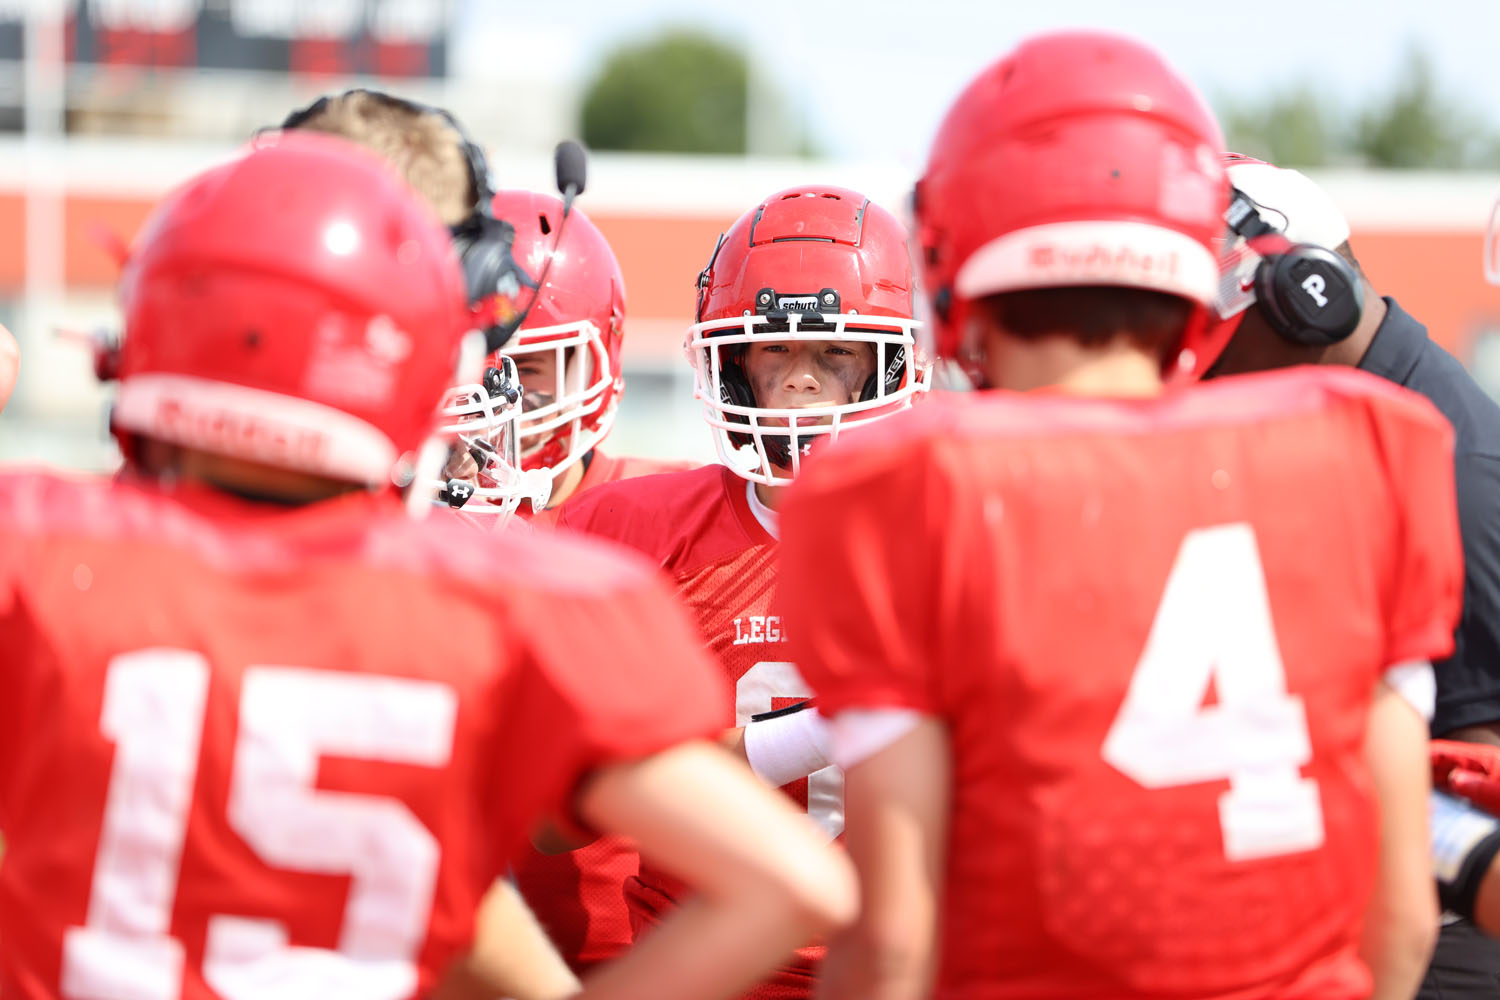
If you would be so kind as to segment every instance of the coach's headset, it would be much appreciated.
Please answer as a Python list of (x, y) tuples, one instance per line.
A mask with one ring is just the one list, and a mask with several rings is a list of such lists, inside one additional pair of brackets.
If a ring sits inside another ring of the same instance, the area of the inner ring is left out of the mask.
[(1286, 341), (1303, 346), (1324, 347), (1337, 343), (1351, 335), (1361, 319), (1364, 285), (1355, 268), (1332, 249), (1306, 243), (1293, 243), (1285, 237), (1284, 230), (1265, 220), (1261, 206), (1239, 189), (1233, 189), (1231, 203), (1225, 217), (1229, 230), (1245, 239), (1249, 248), (1262, 255), (1253, 277), (1256, 305), (1269, 326)]
[[(495, 193), (483, 148), (472, 140), (458, 120), (448, 110), (377, 91), (365, 91), (371, 98), (417, 115), (432, 114), (453, 130), (459, 138), (471, 191), (475, 198), (473, 209), (467, 217), (449, 228), (461, 261), (469, 303), (477, 307), (489, 297), (511, 288), (530, 287), (534, 297), (540, 286), (516, 262), (513, 255), (515, 232), (513, 225), (493, 216), (492, 205)], [(509, 340), (529, 311), (528, 307), (511, 317), (494, 317), (484, 328), (487, 354), (497, 351)], [(289, 114), (280, 126), (285, 130), (297, 129), (324, 110), (331, 98), (324, 96), (306, 107)]]

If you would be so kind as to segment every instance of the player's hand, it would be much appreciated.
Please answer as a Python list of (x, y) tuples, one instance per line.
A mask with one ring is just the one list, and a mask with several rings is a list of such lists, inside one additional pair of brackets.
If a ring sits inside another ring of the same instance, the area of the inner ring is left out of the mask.
[(1433, 740), (1429, 743), (1434, 786), (1465, 798), (1490, 813), (1500, 816), (1500, 747), (1484, 744), (1442, 740)]

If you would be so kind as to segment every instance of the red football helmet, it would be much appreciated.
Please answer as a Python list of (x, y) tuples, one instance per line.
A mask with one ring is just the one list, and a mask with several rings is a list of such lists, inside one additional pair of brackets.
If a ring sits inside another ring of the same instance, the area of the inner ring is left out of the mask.
[(261, 138), (237, 159), (203, 173), (167, 199), (151, 216), (123, 272), (121, 292), (125, 326), (112, 424), (129, 461), (135, 434), (249, 460), (373, 486), (410, 477), (416, 453), (430, 437), (444, 392), (453, 382), (469, 320), (463, 278), (448, 234), (418, 197), (376, 157), (342, 140), (319, 134), (285, 133)]
[[(552, 257), (544, 288), (539, 289), (520, 328), (502, 350), (521, 364), (528, 355), (555, 351), (557, 380), (552, 393), (527, 392), (520, 428), (522, 464), (527, 470), (541, 470), (553, 477), (581, 459), (605, 437), (613, 424), (624, 385), (620, 367), (625, 312), (623, 276), (613, 251), (595, 225), (574, 206), (557, 241), (564, 203), (554, 196), (522, 190), (504, 190), (494, 196), (492, 214), (515, 227), (514, 258), (533, 280), (539, 280)], [(518, 295), (523, 307), (533, 293), (529, 288)]]
[[(784, 484), (797, 474), (801, 458), (819, 436), (835, 439), (842, 425), (884, 417), (911, 405), (914, 394), (929, 388), (931, 369), (919, 361), (914, 335), (920, 325), (912, 316), (913, 283), (906, 231), (893, 215), (855, 191), (825, 186), (796, 187), (772, 195), (739, 219), (724, 235), (698, 281), (697, 322), (687, 330), (686, 353), (695, 371), (695, 396), (702, 402), (721, 460), (739, 475), (755, 482)], [(740, 362), (751, 343), (798, 341), (861, 341), (872, 345), (877, 366), (855, 402), (818, 408), (819, 420), (809, 426), (808, 411), (759, 406)]]
[(1168, 373), (1191, 370), (1205, 348), (1206, 313), (1217, 286), (1216, 240), (1223, 235), (1230, 190), (1219, 157), (1224, 144), (1216, 120), (1194, 87), (1144, 44), (1105, 32), (1069, 31), (1043, 34), (1025, 42), (981, 73), (958, 97), (940, 127), (913, 199), (927, 290), (933, 304), (936, 353), (977, 373), (976, 344), (966, 343), (964, 313), (968, 302), (1001, 292), (1046, 287), (1110, 285), (1163, 291), (1187, 298), (1200, 306)]

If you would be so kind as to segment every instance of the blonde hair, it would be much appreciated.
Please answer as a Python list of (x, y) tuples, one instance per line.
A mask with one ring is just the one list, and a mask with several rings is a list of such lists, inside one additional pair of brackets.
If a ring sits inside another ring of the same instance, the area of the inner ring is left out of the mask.
[(294, 113), (287, 126), (337, 135), (371, 150), (389, 162), (418, 193), (422, 195), (445, 224), (453, 227), (473, 213), (477, 196), (472, 180), (461, 132), (438, 111), (377, 91), (357, 89), (322, 100), (304, 115)]

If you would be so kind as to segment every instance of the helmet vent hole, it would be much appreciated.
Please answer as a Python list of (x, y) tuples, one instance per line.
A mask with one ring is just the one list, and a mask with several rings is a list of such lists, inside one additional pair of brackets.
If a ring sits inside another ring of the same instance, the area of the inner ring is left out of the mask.
[(549, 235), (551, 231), (551, 227), (549, 222), (545, 215), (539, 215), (539, 225), (541, 232), (544, 236)]

